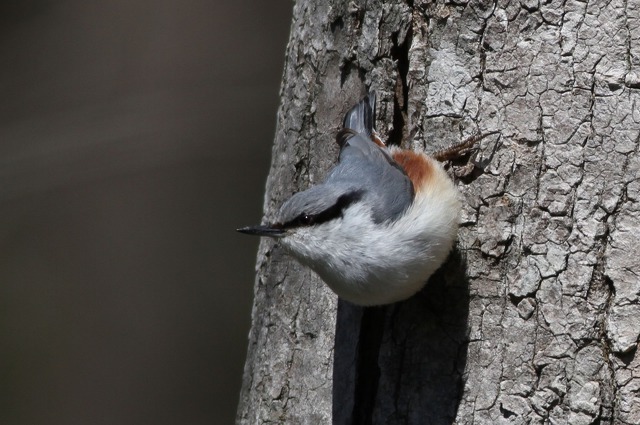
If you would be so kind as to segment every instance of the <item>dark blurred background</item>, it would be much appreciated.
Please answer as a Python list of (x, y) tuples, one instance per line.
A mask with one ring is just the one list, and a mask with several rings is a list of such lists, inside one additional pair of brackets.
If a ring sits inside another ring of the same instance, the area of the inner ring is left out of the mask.
[(279, 88), (292, 1), (182, 0), (119, 0), (106, 2), (35, 0), (0, 1), (0, 314), (0, 424), (228, 424), (234, 421), (250, 319), (257, 240), (234, 233), (237, 226), (259, 223), (274, 131)]

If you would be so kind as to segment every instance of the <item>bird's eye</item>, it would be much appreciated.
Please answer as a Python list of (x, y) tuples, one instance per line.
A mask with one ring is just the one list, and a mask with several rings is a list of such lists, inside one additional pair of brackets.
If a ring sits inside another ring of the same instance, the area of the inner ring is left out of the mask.
[(316, 218), (316, 216), (311, 214), (301, 213), (293, 222), (294, 224), (298, 226), (309, 226), (315, 224)]

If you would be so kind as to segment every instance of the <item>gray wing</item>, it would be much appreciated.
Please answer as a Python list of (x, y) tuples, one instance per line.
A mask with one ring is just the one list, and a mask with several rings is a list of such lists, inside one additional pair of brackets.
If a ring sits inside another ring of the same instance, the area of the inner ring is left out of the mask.
[(411, 204), (414, 196), (414, 190), (411, 182), (399, 165), (391, 158), (385, 150), (374, 143), (370, 138), (375, 120), (375, 93), (371, 92), (347, 113), (344, 120), (344, 129), (339, 133), (337, 141), (341, 149), (338, 163), (329, 173), (324, 183), (293, 195), (281, 208), (279, 215), (279, 223), (292, 225), (299, 217), (310, 214), (321, 218), (328, 214), (341, 213), (342, 209), (355, 200), (371, 205), (371, 212), (374, 222), (379, 223), (391, 222), (399, 218)]
[(399, 217), (410, 205), (414, 196), (413, 187), (408, 177), (395, 161), (381, 148), (372, 141), (367, 135), (360, 133), (352, 136), (346, 140), (342, 147), (339, 157), (339, 162), (330, 172), (324, 184), (335, 187), (361, 191), (363, 201), (371, 205), (373, 220), (377, 223), (393, 221)]

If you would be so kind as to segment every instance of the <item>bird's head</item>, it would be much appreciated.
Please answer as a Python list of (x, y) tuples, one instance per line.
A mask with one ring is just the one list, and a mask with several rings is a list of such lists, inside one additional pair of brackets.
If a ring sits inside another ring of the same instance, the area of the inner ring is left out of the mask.
[(312, 260), (316, 255), (320, 255), (326, 247), (332, 245), (325, 242), (336, 239), (336, 233), (342, 232), (345, 216), (349, 210), (362, 204), (363, 192), (354, 188), (330, 186), (325, 184), (321, 184), (304, 191), (295, 194), (282, 205), (274, 221), (264, 225), (252, 226), (236, 229), (240, 232), (251, 235), (263, 236), (280, 239), (284, 246), (301, 260)]

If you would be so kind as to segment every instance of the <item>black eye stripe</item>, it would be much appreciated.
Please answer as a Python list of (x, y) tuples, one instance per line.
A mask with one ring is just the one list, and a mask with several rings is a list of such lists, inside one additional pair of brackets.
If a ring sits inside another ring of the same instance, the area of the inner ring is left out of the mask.
[(292, 220), (283, 224), (283, 228), (290, 228), (315, 225), (330, 221), (341, 216), (347, 207), (361, 198), (363, 193), (362, 191), (354, 191), (343, 195), (338, 198), (335, 204), (323, 211), (317, 214), (312, 214), (302, 213)]

